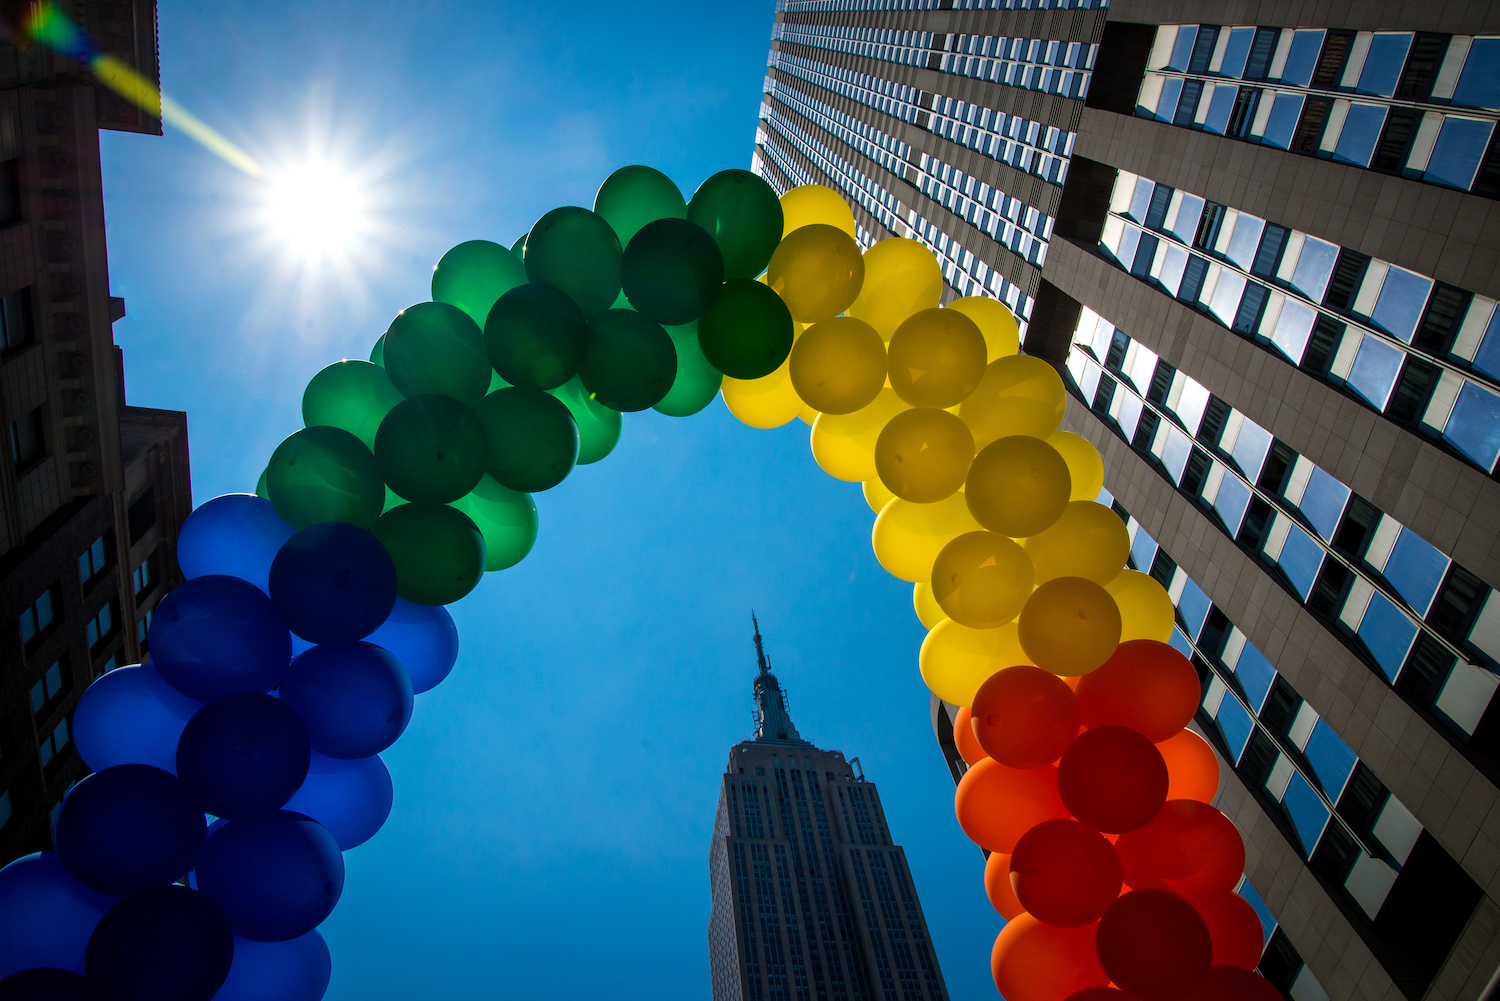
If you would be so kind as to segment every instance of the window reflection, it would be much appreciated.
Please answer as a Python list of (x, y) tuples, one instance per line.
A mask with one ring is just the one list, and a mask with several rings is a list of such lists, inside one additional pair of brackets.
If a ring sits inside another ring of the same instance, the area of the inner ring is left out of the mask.
[(1304, 602), (1312, 590), (1323, 561), (1324, 553), (1321, 547), (1301, 528), (1291, 525), (1277, 561)]
[(1452, 98), (1453, 105), (1494, 109), (1500, 107), (1500, 38), (1474, 38)]
[(1314, 465), (1298, 506), (1309, 522), (1325, 540), (1332, 541), (1351, 495), (1351, 489), (1319, 467)]
[(1417, 632), (1417, 627), (1388, 599), (1376, 591), (1373, 596), (1356, 632), (1389, 681), (1394, 682), (1404, 662)]
[(1443, 432), (1443, 438), (1485, 469), (1493, 469), (1500, 452), (1500, 398), (1472, 382), (1466, 382), (1460, 391), (1451, 415)]
[(1305, 778), (1299, 773), (1293, 773), (1282, 800), (1306, 855), (1312, 855), (1330, 818), (1329, 812)]
[(1384, 574), (1399, 594), (1420, 614), (1425, 616), (1448, 568), (1448, 558), (1407, 528), (1403, 527), (1384, 568)]
[(1308, 235), (1304, 240), (1290, 284), (1314, 301), (1322, 301), (1330, 277), (1337, 261), (1339, 246)]
[(1241, 267), (1248, 269), (1253, 259), (1265, 227), (1265, 221), (1242, 211), (1238, 216), (1225, 256)]
[(1424, 180), (1466, 190), (1471, 186), (1493, 130), (1493, 122), (1452, 116), (1446, 116), (1423, 175)]
[(1363, 338), (1347, 379), (1348, 385), (1361, 395), (1377, 410), (1383, 411), (1404, 358), (1404, 352), (1369, 336)]
[(1413, 35), (1409, 33), (1393, 33), (1379, 32), (1374, 34), (1356, 88), (1359, 92), (1384, 96), (1392, 96), (1404, 65)]
[(1396, 266), (1390, 266), (1370, 318), (1379, 326), (1409, 343), (1422, 314), (1433, 284), (1430, 279)]
[(1227, 474), (1221, 482), (1213, 504), (1232, 536), (1237, 534), (1249, 503), (1251, 494), (1247, 485), (1237, 477)]
[(1270, 662), (1251, 644), (1246, 641), (1234, 669), (1237, 676), (1251, 706), (1258, 714), (1277, 675)]
[(1282, 75), (1282, 82), (1299, 86), (1305, 86), (1310, 82), (1322, 45), (1325, 32), (1321, 30), (1299, 30), (1294, 33)]
[(1287, 300), (1283, 306), (1275, 328), (1270, 336), (1272, 343), (1294, 363), (1300, 363), (1317, 315), (1314, 310), (1293, 300)]
[(1357, 757), (1326, 721), (1320, 718), (1315, 725), (1304, 750), (1316, 776), (1331, 799), (1337, 800), (1353, 770)]
[(1369, 164), (1386, 118), (1386, 109), (1382, 106), (1362, 104), (1351, 104), (1348, 108), (1333, 155), (1335, 161), (1365, 167)]
[(1179, 613), (1190, 634), (1195, 637), (1201, 629), (1211, 604), (1207, 596), (1198, 585), (1189, 579), (1185, 582), (1184, 589), (1178, 603)]
[(1304, 98), (1302, 94), (1278, 93), (1271, 110), (1262, 139), (1265, 144), (1284, 149), (1289, 147), (1292, 135), (1301, 114)]
[(1230, 697), (1225, 697), (1220, 705), (1215, 718), (1236, 763), (1243, 752), (1254, 726), (1252, 718), (1238, 701)]

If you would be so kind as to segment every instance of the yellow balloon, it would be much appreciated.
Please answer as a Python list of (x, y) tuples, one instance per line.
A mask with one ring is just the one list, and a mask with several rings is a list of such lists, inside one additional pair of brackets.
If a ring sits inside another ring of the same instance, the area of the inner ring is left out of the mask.
[(937, 306), (941, 299), (943, 284), (942, 270), (932, 252), (915, 240), (893, 237), (874, 244), (864, 255), (865, 280), (858, 297), (848, 310), (848, 314), (869, 322), (888, 341), (903, 321), (920, 310)]
[(891, 386), (908, 402), (915, 406), (946, 408), (960, 404), (978, 387), (985, 372), (985, 342), (976, 324), (961, 312), (935, 308), (920, 311), (905, 320), (890, 339), (889, 372)]
[(851, 206), (844, 198), (833, 189), (823, 185), (809, 184), (790, 189), (780, 199), (784, 220), (783, 238), (795, 230), (807, 225), (816, 224), (830, 225), (857, 239), (857, 229)]
[(1024, 547), (1034, 566), (1038, 583), (1061, 577), (1082, 577), (1104, 586), (1121, 572), (1129, 555), (1130, 539), (1124, 522), (1110, 507), (1091, 501), (1071, 501), (1056, 522), (1044, 531), (1025, 540)]
[(977, 388), (962, 404), (959, 412), (973, 432), (979, 447), (1006, 436), (1023, 434), (1045, 439), (1056, 430), (1063, 416), (1067, 397), (1061, 378), (1050, 364), (1032, 356), (1016, 355), (998, 359), (987, 366)]
[(1055, 449), (1040, 439), (1024, 436), (1011, 436), (994, 441), (979, 451), (971, 465), (965, 488), (969, 508), (978, 522), (988, 529), (1013, 538), (1029, 537), (1044, 531), (1061, 516), (1071, 493), (1071, 478), (1066, 463)]
[(1058, 451), (1068, 466), (1072, 482), (1071, 501), (1096, 500), (1103, 486), (1104, 471), (1101, 454), (1087, 439), (1071, 432), (1059, 430), (1046, 437), (1046, 441)]
[(1018, 639), (1017, 624), (1012, 622), (994, 629), (976, 630), (949, 619), (932, 628), (922, 646), (919, 656), (919, 666), (924, 683), (940, 698), (955, 705), (970, 706), (979, 687), (996, 672), (1012, 666), (1031, 664)]
[(1060, 676), (1079, 676), (1097, 669), (1113, 654), (1122, 634), (1121, 614), (1113, 598), (1105, 588), (1091, 581), (1075, 577), (1061, 577), (1044, 583), (1034, 591), (1017, 619), (1021, 645), (1034, 664)]
[(936, 600), (949, 617), (972, 628), (993, 628), (1013, 619), (1018, 615), (1032, 591), (1034, 574), (1031, 561), (1025, 550), (1010, 538), (986, 531), (961, 534), (945, 545), (935, 560), (932, 570), (932, 588)]
[(803, 423), (811, 427), (815, 421), (819, 413), (816, 409), (804, 404), (797, 416)]
[(1155, 579), (1146, 574), (1125, 569), (1105, 586), (1118, 606), (1122, 622), (1121, 642), (1136, 639), (1149, 639), (1166, 642), (1170, 639), (1175, 621), (1174, 608), (1169, 593)]
[(984, 337), (987, 347), (987, 361), (991, 362), (1001, 357), (1018, 354), (1020, 345), (1018, 324), (1013, 313), (999, 300), (986, 297), (974, 296), (957, 299), (944, 307), (962, 312), (976, 323)]
[(873, 401), (886, 381), (887, 364), (885, 343), (870, 325), (852, 317), (838, 316), (813, 324), (796, 341), (789, 356), (791, 377), (798, 395), (810, 406), (820, 413), (843, 414), (853, 413)]
[(921, 407), (902, 412), (891, 419), (878, 436), (875, 452), (875, 465), (880, 479), (895, 496), (919, 503), (931, 503), (952, 495), (962, 486), (974, 454), (972, 435), (961, 419), (943, 410)]
[(877, 477), (863, 482), (863, 495), (868, 506), (878, 515), (889, 502), (896, 497)]
[(947, 618), (947, 614), (937, 602), (934, 596), (931, 584), (925, 581), (916, 583), (913, 590), (913, 604), (919, 619), (925, 628), (931, 629)]
[(877, 478), (874, 456), (875, 447), (881, 430), (892, 417), (909, 408), (892, 390), (883, 389), (871, 404), (851, 414), (840, 415), (820, 414), (812, 424), (811, 447), (815, 460), (824, 471), (839, 479), (856, 482)]
[(765, 429), (779, 427), (794, 419), (803, 405), (791, 381), (788, 361), (769, 375), (753, 380), (738, 380), (725, 376), (720, 389), (727, 407), (738, 419), (749, 426)]
[(785, 237), (772, 255), (767, 272), (767, 284), (781, 296), (795, 320), (804, 323), (812, 323), (839, 315), (853, 303), (863, 282), (865, 265), (857, 243), (847, 234), (829, 225), (815, 224), (799, 228)]
[(980, 528), (969, 513), (960, 493), (928, 505), (896, 498), (888, 503), (877, 518), (872, 533), (872, 543), (877, 559), (888, 572), (900, 579), (915, 583), (929, 579), (937, 555), (952, 537)]

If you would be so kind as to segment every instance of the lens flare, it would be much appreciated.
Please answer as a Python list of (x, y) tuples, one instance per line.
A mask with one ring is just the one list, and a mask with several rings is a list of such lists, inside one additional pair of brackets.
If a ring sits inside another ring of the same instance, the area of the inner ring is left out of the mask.
[(264, 220), (271, 233), (293, 252), (307, 258), (335, 257), (350, 252), (368, 227), (367, 199), (357, 178), (330, 161), (307, 161), (268, 172), (264, 206)]

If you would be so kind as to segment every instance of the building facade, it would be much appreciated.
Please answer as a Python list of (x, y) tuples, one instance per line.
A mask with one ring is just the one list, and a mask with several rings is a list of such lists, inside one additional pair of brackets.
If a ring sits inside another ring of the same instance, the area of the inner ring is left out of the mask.
[(800, 737), (789, 716), (785, 697), (764, 653), (758, 627), (754, 636), (760, 671), (754, 682), (756, 736), (731, 748), (718, 803), (709, 860), (712, 906), (708, 932), (712, 997), (722, 1001), (947, 1001), (946, 989), (904, 851), (892, 842), (876, 786), (865, 778), (857, 758), (847, 761), (841, 752), (822, 750)]
[[(71, 714), (83, 689), (100, 673), (142, 659), (151, 608), (178, 579), (173, 542), (191, 507), (185, 414), (126, 406), (122, 362), (110, 325), (124, 314), (124, 302), (110, 296), (99, 151), (100, 128), (160, 135), (159, 122), (95, 84), (86, 69), (40, 46), (20, 45), (22, 24), (15, 23), (0, 46), (0, 417), (8, 440), (0, 452), (0, 865), (28, 852), (51, 848), (51, 815), (67, 788), (88, 772), (69, 738)], [(155, 2), (64, 4), (98, 47), (157, 81)]]
[[(1500, 963), (1500, 599), (1500, 482), (1500, 129), (1500, 6), (1443, 0), (1408, 5), (1223, 0), (780, 0), (753, 164), (778, 190), (815, 181), (850, 197), (865, 244), (893, 235), (922, 240), (942, 260), (949, 294), (1000, 297), (1021, 319), (1025, 351), (1057, 364), (1072, 395), (1063, 426), (1094, 441), (1105, 459), (1105, 492), (1132, 532), (1132, 565), (1167, 586), (1179, 612), (1174, 643), (1194, 660), (1204, 686), (1197, 726), (1224, 759), (1218, 805), (1239, 825), (1249, 852), (1242, 892), (1261, 912), (1267, 940), (1260, 971), (1292, 998), (1478, 998)], [(951, 744), (954, 707), (934, 703), (933, 725), (956, 780), (965, 767)]]

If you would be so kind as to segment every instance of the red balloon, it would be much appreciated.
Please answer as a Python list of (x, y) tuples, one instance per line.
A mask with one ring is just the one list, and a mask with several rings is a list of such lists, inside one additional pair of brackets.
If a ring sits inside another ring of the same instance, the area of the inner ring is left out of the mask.
[(1169, 777), (1168, 799), (1192, 799), (1211, 803), (1218, 791), (1220, 772), (1218, 757), (1207, 741), (1193, 731), (1185, 729), (1156, 745), (1167, 766)]
[(1065, 1001), (1137, 1001), (1129, 995), (1113, 987), (1106, 986), (1087, 988), (1068, 997)]
[(1100, 966), (1094, 949), (1095, 925), (1066, 929), (1043, 924), (1024, 912), (1001, 929), (992, 951), (992, 973), (997, 988), (1007, 1001), (1063, 1001), (1083, 988), (1107, 985), (1108, 978)]
[(973, 730), (971, 711), (970, 707), (962, 707), (953, 722), (953, 736), (958, 751), (965, 762), (971, 767), (988, 756), (977, 740)]
[(1038, 824), (1021, 837), (1010, 860), (1010, 880), (1019, 904), (1040, 921), (1055, 926), (1072, 928), (1094, 923), (1118, 897), (1121, 885), (1121, 864), (1115, 849), (1104, 836), (1073, 820), (1052, 820)]
[(1236, 966), (1214, 965), (1209, 970), (1198, 987), (1183, 1001), (1281, 1001), (1282, 994), (1260, 975)]
[(1187, 725), (1200, 705), (1201, 689), (1197, 672), (1184, 656), (1168, 644), (1147, 638), (1122, 642), (1103, 666), (1081, 678), (1076, 693), (1084, 724), (1090, 728), (1107, 725), (1125, 726), (1135, 730), (1154, 742), (1164, 741)]
[(1087, 730), (1074, 740), (1058, 763), (1058, 788), (1063, 801), (1074, 817), (1099, 831), (1121, 833), (1141, 828), (1153, 818), (1166, 800), (1168, 772), (1161, 754), (1151, 742), (1134, 730), (1117, 726), (1103, 726)]
[(1027, 770), (1014, 769), (986, 757), (975, 765), (960, 780), (955, 797), (955, 811), (963, 832), (979, 846), (994, 852), (1011, 853), (1021, 835), (1044, 820), (1067, 818), (1068, 812), (1059, 796), (1057, 788), (1057, 769), (1052, 766)]
[(1012, 919), (1026, 911), (1015, 896), (1010, 877), (1010, 855), (997, 852), (991, 852), (986, 862), (984, 880), (986, 893), (992, 905), (999, 914), (1008, 920)]
[(1208, 972), (1212, 954), (1212, 942), (1205, 921), (1189, 903), (1166, 890), (1136, 889), (1119, 898), (1105, 913), (1098, 926), (1096, 942), (1099, 961), (1113, 983), (1144, 1001), (1179, 1001), (1195, 990)]
[(1237, 893), (1231, 893), (1216, 901), (1197, 907), (1209, 930), (1213, 946), (1211, 963), (1215, 966), (1234, 966), (1252, 970), (1257, 966), (1264, 949), (1264, 931), (1258, 915), (1246, 899)]
[(1015, 768), (1031, 769), (1057, 761), (1078, 733), (1080, 722), (1079, 704), (1071, 689), (1057, 676), (1027, 664), (1003, 669), (986, 680), (977, 691), (973, 704), (974, 731), (980, 745), (995, 760)]
[(1233, 822), (1216, 808), (1195, 800), (1168, 800), (1154, 819), (1138, 830), (1121, 835), (1116, 844), (1126, 882), (1134, 888), (1168, 889), (1194, 904), (1208, 904), (1230, 893), (1244, 871), (1246, 856), (1243, 841)]

